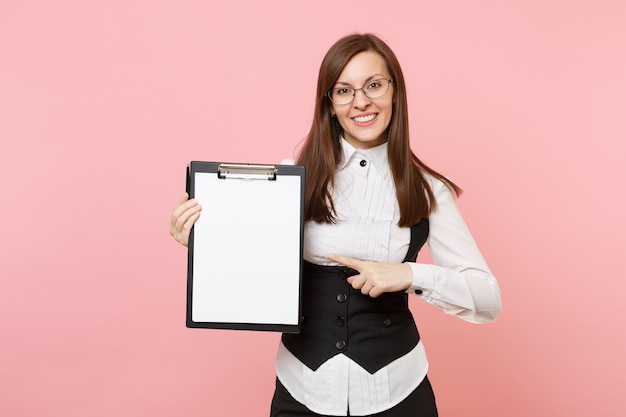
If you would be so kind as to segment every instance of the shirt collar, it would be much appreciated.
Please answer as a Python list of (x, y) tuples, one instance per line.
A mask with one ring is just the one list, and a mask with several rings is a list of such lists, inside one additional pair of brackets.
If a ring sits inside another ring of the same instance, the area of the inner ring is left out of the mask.
[(388, 154), (387, 152), (388, 146), (387, 142), (372, 148), (366, 149), (357, 149), (342, 137), (340, 137), (343, 156), (337, 167), (337, 170), (342, 170), (354, 158), (366, 159), (379, 166), (384, 166), (388, 165)]

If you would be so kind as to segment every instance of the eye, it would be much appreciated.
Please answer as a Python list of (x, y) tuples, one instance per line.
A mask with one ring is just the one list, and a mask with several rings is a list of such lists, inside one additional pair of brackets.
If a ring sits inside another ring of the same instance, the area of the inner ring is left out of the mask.
[(381, 88), (382, 86), (382, 85), (381, 81), (377, 80), (370, 82), (366, 87), (367, 90), (376, 90)]
[(340, 96), (345, 95), (349, 95), (353, 93), (352, 89), (343, 87), (339, 88), (335, 88), (334, 90), (334, 94)]

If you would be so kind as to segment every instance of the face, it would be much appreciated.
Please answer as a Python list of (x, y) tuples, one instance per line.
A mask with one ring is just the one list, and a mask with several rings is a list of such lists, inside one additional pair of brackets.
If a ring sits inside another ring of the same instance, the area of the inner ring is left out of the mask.
[[(377, 146), (387, 141), (387, 130), (391, 120), (393, 108), (393, 84), (390, 84), (388, 93), (379, 98), (372, 99), (366, 96), (362, 90), (356, 91), (354, 99), (351, 103), (342, 105), (332, 104), (332, 111), (343, 129), (343, 137), (355, 148), (365, 149)], [(385, 62), (381, 55), (372, 51), (367, 51), (355, 55), (344, 68), (334, 86), (336, 88), (345, 87), (355, 89), (360, 89), (375, 80), (391, 78)]]

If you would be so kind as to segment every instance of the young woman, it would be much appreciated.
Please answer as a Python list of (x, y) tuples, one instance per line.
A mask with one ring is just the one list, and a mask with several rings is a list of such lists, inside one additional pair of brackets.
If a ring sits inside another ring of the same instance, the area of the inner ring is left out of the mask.
[[(297, 161), (307, 169), (305, 208), (303, 311), (302, 331), (298, 334), (283, 334), (276, 360), (277, 382), (271, 410), (271, 417), (314, 416), (437, 416), (434, 395), (427, 377), (428, 364), (423, 344), (408, 306), (408, 295), (412, 294), (470, 322), (489, 322), (497, 317), (501, 308), (499, 287), (477, 247), (455, 204), (455, 197), (460, 191), (456, 185), (421, 162), (410, 149), (406, 91), (402, 71), (395, 55), (381, 39), (371, 34), (355, 34), (340, 39), (328, 51), (320, 67), (313, 124)], [(185, 196), (176, 205), (170, 223), (170, 234), (185, 246), (192, 226), (199, 216), (201, 208), (196, 201)], [(417, 252), (427, 241), (435, 265), (416, 263)]]

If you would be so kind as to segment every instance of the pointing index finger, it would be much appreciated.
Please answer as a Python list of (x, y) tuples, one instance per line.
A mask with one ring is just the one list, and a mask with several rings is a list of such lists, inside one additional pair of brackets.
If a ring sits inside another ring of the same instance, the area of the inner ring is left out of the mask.
[(330, 260), (336, 262), (354, 269), (360, 272), (361, 272), (361, 268), (362, 264), (359, 260), (353, 258), (347, 257), (332, 254), (328, 256)]

